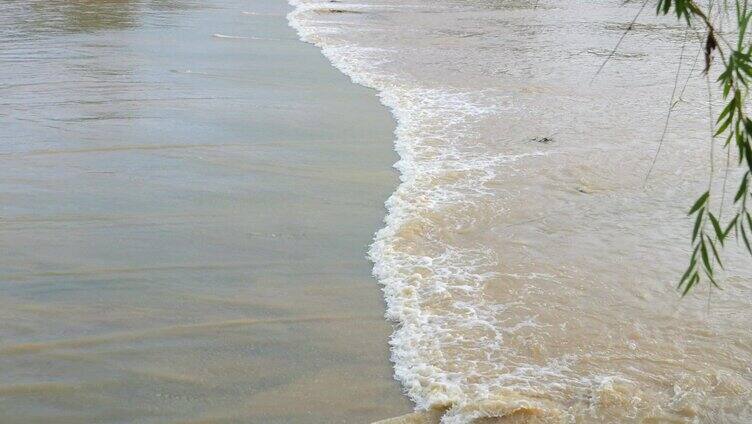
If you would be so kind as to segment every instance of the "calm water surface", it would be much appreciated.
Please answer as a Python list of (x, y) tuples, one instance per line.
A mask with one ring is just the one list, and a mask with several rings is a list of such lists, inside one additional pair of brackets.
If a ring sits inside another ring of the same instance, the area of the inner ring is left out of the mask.
[(309, 423), (366, 422), (410, 411), (388, 364), (388, 325), (383, 319), (383, 303), (365, 257), (367, 245), (384, 217), (383, 202), (394, 188), (391, 117), (370, 91), (353, 85), (330, 65), (315, 47), (300, 42), (284, 17), (290, 8), (281, 1), (111, 1), (7, 1), (0, 2), (0, 419), (1, 423), (210, 423)]

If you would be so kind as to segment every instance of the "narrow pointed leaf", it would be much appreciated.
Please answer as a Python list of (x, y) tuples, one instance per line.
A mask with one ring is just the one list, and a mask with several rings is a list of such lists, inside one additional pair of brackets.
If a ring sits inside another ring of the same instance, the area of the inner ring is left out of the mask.
[(715, 232), (716, 236), (721, 243), (722, 245), (724, 241), (724, 234), (718, 221), (716, 218), (712, 213), (713, 212), (707, 212)]

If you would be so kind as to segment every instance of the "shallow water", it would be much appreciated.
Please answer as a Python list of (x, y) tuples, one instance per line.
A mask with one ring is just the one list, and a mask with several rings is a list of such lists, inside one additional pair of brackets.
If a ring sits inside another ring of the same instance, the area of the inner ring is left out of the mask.
[[(446, 409), (442, 423), (467, 423), (475, 419), (505, 416), (518, 422), (627, 423), (633, 422), (744, 423), (752, 421), (752, 354), (749, 258), (730, 246), (722, 291), (703, 288), (681, 301), (674, 288), (688, 258), (690, 222), (685, 213), (695, 196), (706, 190), (711, 155), (707, 89), (697, 40), (672, 18), (657, 19), (647, 10), (601, 73), (595, 75), (640, 6), (621, 2), (541, 1), (412, 1), (370, 0), (359, 3), (302, 1), (291, 19), (303, 39), (319, 45), (332, 63), (358, 83), (375, 88), (398, 121), (396, 146), (402, 183), (387, 203), (390, 213), (371, 250), (375, 274), (384, 286), (389, 318), (400, 325), (391, 339), (396, 376), (420, 409)], [(671, 116), (665, 141), (656, 156), (672, 93), (679, 101)], [(726, 158), (714, 148), (714, 172), (721, 173)], [(544, 136), (554, 140), (548, 144), (534, 141)]]
[(0, 405), (0, 423), (121, 423), (307, 423), (366, 422), (410, 411), (409, 402), (402, 397), (388, 360), (389, 325), (383, 320), (383, 303), (366, 257), (367, 245), (384, 217), (383, 203), (397, 182), (389, 166), (396, 160), (391, 148), (393, 121), (371, 91), (352, 84), (323, 58), (316, 47), (300, 42), (284, 17), (291, 8), (282, 1), (62, 1), (0, 1)]

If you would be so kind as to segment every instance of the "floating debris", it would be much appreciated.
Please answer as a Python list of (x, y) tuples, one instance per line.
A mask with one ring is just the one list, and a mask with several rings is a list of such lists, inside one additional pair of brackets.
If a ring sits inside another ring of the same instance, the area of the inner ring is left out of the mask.
[(544, 144), (548, 144), (554, 142), (554, 139), (551, 137), (535, 137), (530, 140), (530, 141)]

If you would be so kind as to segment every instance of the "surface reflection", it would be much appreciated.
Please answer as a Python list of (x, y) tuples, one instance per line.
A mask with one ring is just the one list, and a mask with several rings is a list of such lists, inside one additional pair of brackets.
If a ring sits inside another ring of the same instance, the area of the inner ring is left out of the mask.
[(158, 12), (167, 12), (193, 9), (197, 6), (191, 1), (151, 0), (81, 0), (69, 1), (65, 0), (39, 1), (11, 0), (0, 3), (0, 22), (5, 29), (5, 35), (26, 36), (37, 36), (48, 33), (88, 33), (106, 30), (125, 30), (134, 28), (144, 24), (144, 16)]

